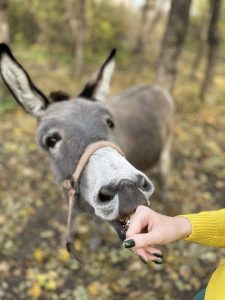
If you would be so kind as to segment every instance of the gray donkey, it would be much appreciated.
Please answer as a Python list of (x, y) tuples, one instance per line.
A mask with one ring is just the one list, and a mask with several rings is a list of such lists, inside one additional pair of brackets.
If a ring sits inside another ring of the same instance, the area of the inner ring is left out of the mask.
[(109, 141), (119, 145), (125, 154), (125, 158), (113, 148), (106, 147), (99, 149), (91, 156), (82, 173), (79, 183), (79, 195), (76, 205), (83, 210), (109, 223), (123, 240), (126, 236), (123, 229), (124, 219), (130, 216), (140, 204), (148, 206), (150, 197), (153, 192), (153, 186), (148, 177), (138, 170), (146, 171), (159, 161), (161, 174), (165, 185), (169, 166), (171, 131), (173, 120), (173, 103), (170, 95), (158, 87), (143, 86), (133, 88), (122, 94), (108, 99), (109, 86), (115, 63), (115, 49), (111, 53), (105, 62), (86, 85), (78, 97), (68, 100), (66, 93), (52, 93), (50, 98), (46, 97), (34, 84), (25, 70), (18, 62), (7, 45), (0, 44), (0, 73), (5, 83), (19, 104), (30, 114), (36, 117), (38, 121), (37, 138), (39, 145), (49, 154), (53, 172), (57, 181), (60, 182), (70, 177), (74, 170), (85, 148), (91, 143), (102, 140)]

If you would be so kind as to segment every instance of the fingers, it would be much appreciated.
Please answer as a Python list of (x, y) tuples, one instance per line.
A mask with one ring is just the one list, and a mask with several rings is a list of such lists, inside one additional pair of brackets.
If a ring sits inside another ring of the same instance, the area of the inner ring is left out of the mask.
[(134, 251), (137, 255), (141, 257), (142, 261), (146, 262), (146, 264), (148, 260), (149, 262), (149, 254), (142, 248), (138, 249), (134, 250)]
[(147, 207), (140, 205), (142, 206), (138, 206), (135, 213), (131, 216), (130, 220), (130, 224), (126, 234), (128, 238), (131, 234), (132, 235), (142, 232), (142, 230), (148, 226), (149, 224), (149, 213), (151, 210)]
[(149, 246), (142, 248), (133, 249), (131, 250), (138, 254), (142, 253), (140, 251), (144, 250), (146, 254), (147, 253), (151, 255), (155, 255), (155, 253), (157, 257), (157, 255), (162, 256), (161, 250), (157, 248)]
[(149, 262), (147, 261), (152, 261), (158, 264), (164, 263), (163, 262), (163, 255), (162, 255), (160, 250), (156, 248), (150, 247), (146, 247), (144, 248), (140, 248), (132, 250), (141, 258), (141, 260), (145, 263)]
[(135, 249), (139, 248), (143, 248), (150, 245), (156, 244), (161, 244), (162, 240), (158, 232), (156, 231), (151, 231), (153, 232), (143, 233), (137, 234), (129, 236), (123, 243), (124, 243), (125, 248), (135, 248)]
[(146, 252), (150, 253), (148, 254), (157, 255), (155, 256), (159, 255), (162, 256), (162, 254), (161, 250), (155, 247), (149, 246), (148, 246), (144, 248)]

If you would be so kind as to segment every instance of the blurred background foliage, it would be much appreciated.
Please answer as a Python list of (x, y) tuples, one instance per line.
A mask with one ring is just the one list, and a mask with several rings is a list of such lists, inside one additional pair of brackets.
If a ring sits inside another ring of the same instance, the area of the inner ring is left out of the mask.
[[(52, 45), (56, 52), (58, 48), (65, 50), (72, 46), (71, 36), (66, 9), (66, 1), (54, 1), (42, 2), (37, 0), (25, 1), (19, 1), (15, 1), (9, 2), (9, 16), (11, 31), (11, 35), (13, 40), (21, 45), (25, 44), (29, 45), (42, 42), (45, 47)], [(125, 16), (126, 8), (122, 6), (116, 5), (111, 1), (85, 1), (85, 16), (87, 20), (88, 32), (88, 37), (86, 42), (86, 46), (91, 48), (92, 52), (97, 50), (101, 53), (108, 50), (110, 47), (114, 47), (118, 45), (121, 47), (121, 43), (129, 30), (128, 25), (129, 15)], [(76, 1), (74, 1), (74, 10), (76, 10)]]
[[(152, 208), (170, 215), (224, 207), (225, 187), (225, 108), (224, 104), (225, 90), (225, 7), (222, 0), (125, 0), (65, 0), (61, 1), (19, 0), (0, 0), (0, 41), (9, 43), (19, 60), (26, 68), (37, 86), (47, 95), (53, 90), (61, 89), (77, 96), (85, 82), (113, 47), (118, 47), (117, 66), (112, 85), (112, 93), (118, 93), (133, 85), (159, 83), (170, 90), (174, 96), (176, 109), (176, 124), (174, 130), (173, 159), (174, 163), (170, 178), (169, 202), (163, 204), (155, 193), (152, 199)], [(212, 271), (218, 263), (224, 261), (224, 251), (182, 242), (163, 247), (166, 264), (145, 266), (130, 252), (122, 248), (116, 237), (103, 224), (102, 246), (93, 252), (89, 243), (96, 227), (95, 223), (85, 216), (78, 216), (75, 221), (75, 248), (83, 254), (87, 261), (86, 266), (82, 267), (68, 257), (62, 242), (65, 228), (66, 205), (62, 200), (60, 187), (56, 187), (48, 167), (48, 158), (36, 147), (35, 136), (36, 122), (19, 108), (1, 82), (0, 85), (0, 228), (0, 299), (86, 299), (147, 299), (156, 300), (189, 299), (206, 284)], [(151, 175), (157, 187), (157, 168)]]

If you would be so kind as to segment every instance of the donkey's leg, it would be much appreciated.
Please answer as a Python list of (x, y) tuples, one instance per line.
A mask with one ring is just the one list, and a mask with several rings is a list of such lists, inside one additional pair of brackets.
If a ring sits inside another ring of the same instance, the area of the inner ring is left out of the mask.
[(171, 135), (170, 135), (167, 140), (165, 145), (160, 155), (159, 164), (160, 182), (160, 187), (161, 191), (160, 194), (160, 198), (165, 201), (168, 195), (168, 187), (169, 175), (171, 164), (171, 149), (172, 139)]

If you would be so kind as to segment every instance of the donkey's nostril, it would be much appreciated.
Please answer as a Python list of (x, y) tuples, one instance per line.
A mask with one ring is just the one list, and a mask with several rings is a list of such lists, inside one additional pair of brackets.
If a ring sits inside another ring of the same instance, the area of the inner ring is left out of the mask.
[(146, 191), (150, 191), (152, 188), (152, 184), (148, 181), (146, 177), (142, 176), (139, 176), (139, 186), (142, 190)]
[(99, 198), (100, 202), (107, 202), (113, 199), (115, 195), (115, 191), (113, 191), (112, 187), (108, 186), (104, 186), (106, 187), (102, 187), (99, 192)]

